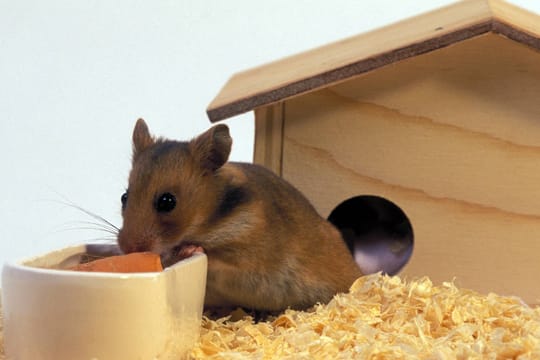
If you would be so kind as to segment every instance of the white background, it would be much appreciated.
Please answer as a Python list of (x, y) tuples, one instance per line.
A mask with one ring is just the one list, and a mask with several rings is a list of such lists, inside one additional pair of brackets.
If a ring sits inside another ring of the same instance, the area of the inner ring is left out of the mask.
[[(83, 229), (86, 225), (76, 222), (92, 220), (87, 216), (62, 203), (68, 201), (92, 211), (121, 226), (120, 196), (125, 189), (130, 165), (132, 128), (137, 117), (144, 117), (155, 134), (178, 139), (189, 139), (210, 126), (204, 110), (231, 74), (236, 72), (320, 45), (382, 26), (454, 2), (449, 0), (418, 0), (414, 1), (384, 0), (302, 1), (280, 0), (273, 1), (99, 0), (76, 1), (68, 0), (0, 0), (0, 264), (6, 261), (101, 237), (106, 234)], [(252, 113), (228, 120), (234, 140), (233, 160), (250, 161), (252, 156), (253, 128)], [(540, 1), (513, 0), (513, 2), (540, 14)]]

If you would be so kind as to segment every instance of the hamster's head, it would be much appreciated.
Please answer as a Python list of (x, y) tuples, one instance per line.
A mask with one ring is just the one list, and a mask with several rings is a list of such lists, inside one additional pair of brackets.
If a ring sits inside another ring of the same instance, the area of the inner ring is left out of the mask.
[(149, 251), (161, 254), (168, 253), (180, 245), (193, 247), (199, 245), (191, 243), (189, 238), (205, 221), (217, 196), (215, 172), (227, 161), (231, 148), (232, 142), (227, 125), (217, 125), (189, 142), (175, 141), (152, 137), (144, 120), (138, 119), (133, 132), (133, 148), (132, 167), (129, 177), (127, 191), (121, 196), (123, 224), (118, 234), (118, 244), (123, 252)]

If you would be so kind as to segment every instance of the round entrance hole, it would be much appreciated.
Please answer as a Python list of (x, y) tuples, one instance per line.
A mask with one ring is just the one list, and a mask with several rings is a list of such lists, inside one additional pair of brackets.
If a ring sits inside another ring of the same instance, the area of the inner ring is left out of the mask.
[(351, 198), (338, 205), (331, 213), (328, 220), (340, 230), (341, 234), (359, 267), (364, 274), (369, 274), (381, 271), (390, 275), (396, 275), (409, 260), (413, 250), (414, 239), (412, 226), (406, 215), (398, 206), (382, 197), (364, 195)]

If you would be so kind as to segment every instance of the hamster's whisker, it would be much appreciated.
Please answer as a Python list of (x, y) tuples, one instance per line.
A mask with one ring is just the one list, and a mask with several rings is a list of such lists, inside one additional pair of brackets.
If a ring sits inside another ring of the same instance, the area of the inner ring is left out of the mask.
[(84, 241), (85, 243), (96, 242), (109, 242), (113, 243), (116, 242), (116, 238), (110, 237), (98, 237), (94, 238), (88, 238)]
[(63, 231), (76, 231), (91, 230), (103, 232), (111, 235), (116, 236), (118, 232), (109, 229), (103, 228), (96, 226), (74, 226), (72, 227), (68, 227), (63, 229)]
[(117, 235), (119, 230), (115, 227), (110, 227), (109, 225), (101, 223), (89, 221), (73, 221), (73, 222), (68, 223), (73, 225), (75, 230), (76, 229), (75, 227), (86, 230), (96, 230), (109, 233), (113, 235)]
[(79, 206), (72, 204), (72, 207), (84, 213), (108, 226), (112, 229), (116, 230), (117, 232), (120, 230), (117, 226), (105, 219), (105, 218)]
[(103, 217), (93, 212), (75, 204), (68, 200), (63, 200), (65, 201), (55, 201), (57, 202), (64, 205), (75, 209), (93, 218), (104, 225), (104, 226), (108, 226), (110, 229), (114, 229), (117, 233), (120, 229), (117, 226)]

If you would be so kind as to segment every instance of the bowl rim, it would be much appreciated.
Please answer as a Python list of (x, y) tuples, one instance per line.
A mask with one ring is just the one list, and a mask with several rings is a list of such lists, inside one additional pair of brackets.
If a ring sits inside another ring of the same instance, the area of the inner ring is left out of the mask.
[(201, 261), (201, 258), (206, 258), (206, 254), (202, 253), (195, 253), (190, 257), (182, 260), (170, 266), (163, 269), (163, 271), (153, 272), (122, 273), (108, 272), (98, 272), (78, 271), (66, 269), (50, 268), (29, 265), (26, 264), (44, 258), (65, 252), (67, 256), (77, 254), (77, 251), (84, 252), (88, 245), (97, 245), (94, 243), (82, 243), (57, 249), (37, 255), (23, 257), (18, 259), (5, 262), (3, 266), (3, 271), (10, 269), (22, 273), (39, 275), (43, 276), (60, 277), (85, 278), (118, 279), (139, 279), (160, 277), (178, 269), (180, 267), (190, 266), (190, 264), (197, 261)]

